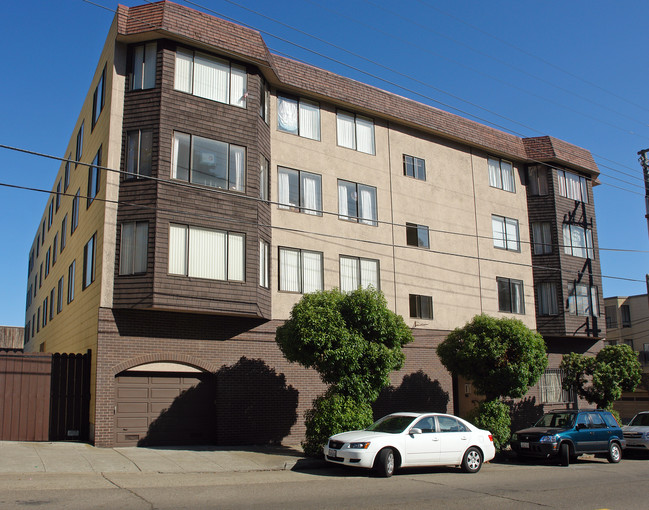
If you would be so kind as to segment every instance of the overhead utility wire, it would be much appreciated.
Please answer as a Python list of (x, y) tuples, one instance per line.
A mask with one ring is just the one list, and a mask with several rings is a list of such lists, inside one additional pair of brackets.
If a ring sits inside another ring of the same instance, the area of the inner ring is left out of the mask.
[[(526, 137), (526, 135), (513, 130), (482, 118), (441, 102), (429, 96), (417, 92), (382, 78), (340, 61), (319, 53), (315, 51), (279, 37), (269, 32), (257, 29), (251, 25), (201, 5), (187, 0), (183, 0), (187, 3), (206, 10), (233, 22), (265, 34), (269, 36), (282, 41), (319, 56), (344, 66), (380, 80), (397, 87), (427, 99), (431, 101), (479, 120), (486, 123), (504, 130), (505, 131), (521, 137)], [(513, 123), (515, 123), (539, 133), (541, 132), (534, 129), (523, 125), (518, 122), (485, 109), (488, 112), (506, 119)], [(642, 193), (636, 192), (606, 183), (601, 183), (619, 189), (640, 195), (644, 195)], [(311, 65), (284, 53), (276, 52), (288, 57), (306, 64), (307, 65)], [(140, 22), (148, 24), (155, 30), (156, 26), (146, 21), (139, 20)], [(103, 6), (99, 6), (116, 14), (117, 11)], [(92, 5), (98, 5), (88, 0), (81, 0)], [(602, 165), (616, 172), (623, 173), (613, 168)], [(546, 164), (545, 162), (530, 160), (542, 164)], [(612, 176), (607, 176), (613, 179), (620, 180)], [(445, 93), (452, 96), (452, 94), (444, 92)], [(298, 29), (292, 28), (295, 30), (300, 31)], [(149, 3), (154, 3), (149, 0)], [(257, 14), (256, 11), (251, 11), (253, 12)], [(284, 24), (278, 21), (276, 21), (279, 23)], [(464, 102), (471, 104), (467, 101)], [(573, 155), (579, 156), (577, 155), (573, 153)], [(595, 155), (597, 154), (591, 153), (591, 154)], [(261, 16), (265, 15), (259, 14)]]
[[(432, 97), (418, 92), (323, 54), (263, 30), (258, 29), (253, 26), (189, 0), (183, 0), (184, 2), (206, 10), (231, 21), (243, 25), (286, 43), (292, 45), (343, 66), (364, 74), (431, 101), (445, 107), (481, 121), (523, 138), (527, 135), (498, 124), (442, 102)], [(502, 119), (543, 135), (541, 131), (471, 102), (400, 72), (306, 32), (230, 0), (223, 0), (229, 3), (290, 29), (333, 47), (403, 77), (480, 109)], [(599, 165), (611, 170), (628, 176), (643, 182), (642, 178), (626, 173), (605, 165)], [(270, 48), (277, 53), (306, 64), (310, 64), (276, 49)], [(613, 179), (624, 181), (612, 176), (608, 176)], [(630, 169), (623, 164), (615, 163)], [(408, 41), (403, 41), (409, 44), (413, 44)], [(595, 156), (600, 156), (591, 152)], [(593, 120), (602, 120), (597, 118)], [(489, 75), (484, 75), (491, 78)], [(610, 161), (606, 158), (601, 158)]]
[(442, 10), (428, 2), (421, 0), (415, 0), (420, 3), (477, 31), (495, 40), (543, 63), (565, 74), (590, 86), (600, 90), (634, 107), (642, 109), (649, 112), (649, 109), (637, 103), (630, 101), (626, 98), (612, 91), (607, 89), (596, 83), (585, 79), (580, 75), (574, 73), (547, 60), (542, 57), (513, 44), (505, 39), (502, 39), (474, 25), (467, 22), (461, 18)]
[[(123, 170), (119, 170), (104, 166), (78, 161), (68, 158), (60, 157), (16, 147), (0, 144), (0, 148), (14, 151), (26, 154), (88, 167), (97, 168), (104, 171), (116, 173), (121, 175), (132, 176), (133, 174)], [(151, 176), (138, 176), (139, 179), (153, 181), (165, 184), (209, 192), (221, 195), (230, 196), (234, 196), (231, 192), (224, 189), (214, 188), (208, 188), (191, 183), (178, 180)], [(459, 232), (430, 228), (429, 232), (467, 237), (479, 239), (494, 240), (494, 236), (486, 236), (477, 234)], [(269, 205), (284, 206), (282, 203), (247, 195), (241, 195), (237, 194), (236, 197), (245, 200), (264, 203)], [(610, 249), (598, 247), (598, 251), (608, 251), (638, 253), (649, 253), (649, 251), (638, 250)], [(373, 221), (379, 224), (395, 227), (406, 228), (406, 224), (391, 222), (377, 219)], [(341, 213), (332, 211), (318, 210), (317, 212), (327, 215), (339, 217)], [(532, 241), (524, 241), (518, 238), (518, 243), (523, 244), (536, 244)], [(35, 190), (42, 191), (55, 195), (58, 193), (54, 190), (46, 191), (35, 188)], [(555, 246), (559, 248), (564, 248), (567, 246), (559, 243)], [(308, 231), (300, 231), (306, 233), (320, 234), (318, 232)]]
[[(269, 228), (294, 233), (314, 235), (320, 237), (350, 241), (348, 236), (312, 231), (250, 221), (246, 221), (239, 218), (229, 218), (212, 214), (202, 214), (198, 213), (193, 216), (209, 219), (218, 219), (224, 222), (237, 224)], [(497, 259), (486, 258), (478, 255), (471, 255), (431, 249), (427, 252), (442, 255), (485, 262), (504, 263), (509, 265), (560, 272), (565, 272), (563, 268), (541, 266), (520, 262), (504, 261)], [(122, 205), (126, 205), (136, 208), (172, 214), (178, 214), (179, 210), (168, 209), (120, 200), (108, 199), (94, 196), (93, 201)], [(421, 249), (414, 246), (389, 243), (372, 240), (356, 238), (353, 241), (376, 246), (393, 247), (404, 249)], [(53, 195), (58, 193), (43, 189), (23, 186), (0, 182), (0, 187), (4, 187)], [(624, 277), (601, 275), (603, 278), (643, 283), (646, 281)], [(59, 195), (74, 198), (78, 196), (62, 191)], [(79, 195), (79, 199), (87, 199), (92, 197), (85, 195)]]

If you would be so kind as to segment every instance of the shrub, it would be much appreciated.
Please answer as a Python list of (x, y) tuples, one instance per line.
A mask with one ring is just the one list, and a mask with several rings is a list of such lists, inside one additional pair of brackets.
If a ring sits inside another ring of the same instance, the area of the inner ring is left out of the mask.
[(502, 448), (509, 440), (511, 433), (511, 420), (509, 412), (509, 407), (504, 403), (498, 400), (491, 400), (482, 402), (470, 412), (468, 420), (476, 426), (482, 429), (490, 431), (493, 437), (495, 446), (497, 450)]

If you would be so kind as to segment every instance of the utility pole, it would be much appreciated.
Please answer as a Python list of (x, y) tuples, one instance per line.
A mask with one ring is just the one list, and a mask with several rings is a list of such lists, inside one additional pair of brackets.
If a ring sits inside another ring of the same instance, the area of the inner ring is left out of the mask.
[[(640, 164), (642, 165), (645, 188), (645, 208), (646, 212), (645, 217), (647, 221), (648, 232), (649, 234), (649, 164), (648, 157), (649, 149), (645, 149), (638, 152), (639, 160)], [(649, 274), (646, 274), (646, 281), (648, 300), (649, 298)]]

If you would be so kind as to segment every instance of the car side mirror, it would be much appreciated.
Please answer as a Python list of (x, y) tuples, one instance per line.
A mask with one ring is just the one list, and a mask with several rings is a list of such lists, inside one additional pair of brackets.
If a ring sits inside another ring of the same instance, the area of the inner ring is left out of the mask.
[(422, 434), (422, 430), (419, 428), (412, 428), (411, 430), (410, 428), (409, 434), (412, 435), (418, 434)]

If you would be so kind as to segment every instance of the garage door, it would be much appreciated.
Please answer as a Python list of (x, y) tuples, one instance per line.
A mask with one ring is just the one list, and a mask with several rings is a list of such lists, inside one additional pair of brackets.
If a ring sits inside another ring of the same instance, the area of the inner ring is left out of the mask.
[(158, 445), (209, 444), (215, 435), (214, 424), (215, 420), (214, 391), (212, 380), (201, 374), (174, 373), (126, 372), (116, 377), (115, 438), (115, 446)]

